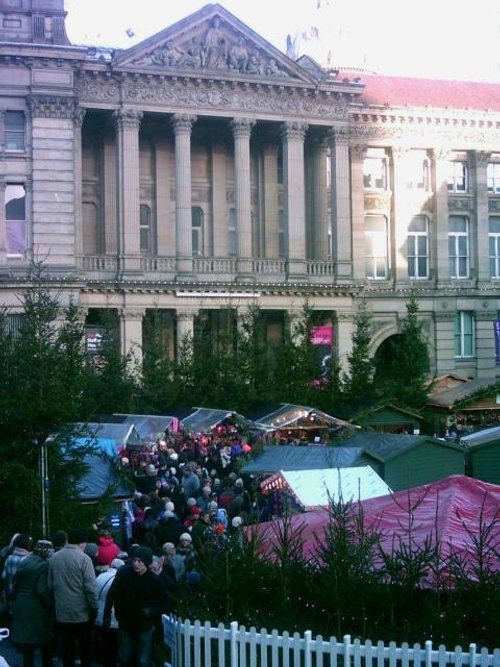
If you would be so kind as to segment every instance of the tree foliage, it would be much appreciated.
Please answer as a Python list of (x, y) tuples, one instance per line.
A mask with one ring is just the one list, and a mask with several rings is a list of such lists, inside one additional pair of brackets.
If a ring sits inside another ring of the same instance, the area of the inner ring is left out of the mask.
[(427, 393), (428, 376), (430, 365), (428, 349), (422, 333), (422, 324), (418, 319), (419, 306), (413, 294), (406, 304), (407, 315), (402, 325), (400, 334), (388, 340), (376, 357), (377, 365), (375, 380), (377, 391), (384, 400), (392, 400), (403, 406), (419, 408), (424, 405)]
[(367, 309), (366, 301), (362, 301), (358, 308), (354, 321), (353, 344), (351, 353), (348, 357), (348, 371), (344, 378), (344, 389), (346, 402), (357, 403), (368, 397), (373, 396), (374, 390), (373, 380), (375, 369), (374, 361), (370, 354), (371, 334), (371, 319)]

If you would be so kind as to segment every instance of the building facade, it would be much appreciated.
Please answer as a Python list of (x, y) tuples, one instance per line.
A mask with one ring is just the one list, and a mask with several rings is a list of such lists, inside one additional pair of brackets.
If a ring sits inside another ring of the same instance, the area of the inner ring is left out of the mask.
[(110, 311), (119, 323), (122, 350), (142, 354), (145, 320), (160, 313), (168, 353), (173, 355), (201, 317), (216, 331), (225, 325), (229, 310), (239, 317), (255, 304), (260, 307), (269, 339), (279, 337), (288, 315), (300, 314), (306, 300), (325, 323), (333, 322), (336, 352), (343, 363), (352, 345), (353, 318), (362, 299), (366, 301), (373, 323), (372, 352), (399, 332), (410, 293), (417, 297), (434, 374), (454, 373), (468, 377), (496, 377), (494, 326), (500, 305), (500, 85), (408, 79), (323, 69), (306, 55), (293, 62), (220, 5), (211, 4), (130, 49), (118, 50), (70, 45), (64, 29), (64, 0), (0, 0), (0, 184), (4, 199), (0, 221), (0, 302), (16, 311), (19, 295), (29, 282), (31, 261), (42, 261), (48, 282), (66, 301), (73, 299), (83, 309), (92, 336)]

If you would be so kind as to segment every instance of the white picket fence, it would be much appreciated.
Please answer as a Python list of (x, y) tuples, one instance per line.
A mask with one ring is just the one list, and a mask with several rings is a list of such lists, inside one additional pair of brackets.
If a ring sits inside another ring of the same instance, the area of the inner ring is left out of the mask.
[(500, 667), (500, 649), (496, 649), (490, 654), (486, 648), (478, 650), (475, 644), (470, 644), (468, 652), (457, 646), (452, 652), (442, 645), (434, 650), (431, 641), (411, 646), (405, 643), (398, 646), (392, 641), (387, 646), (382, 642), (351, 640), (351, 636), (346, 634), (340, 642), (333, 637), (326, 641), (320, 636), (313, 637), (309, 630), (302, 635), (285, 632), (281, 635), (274, 629), (270, 634), (264, 628), (259, 631), (254, 628), (247, 629), (233, 621), (228, 628), (221, 624), (213, 628), (209, 622), (204, 623), (178, 620), (163, 616), (164, 642), (171, 650), (171, 667), (431, 667), (435, 665), (439, 667)]

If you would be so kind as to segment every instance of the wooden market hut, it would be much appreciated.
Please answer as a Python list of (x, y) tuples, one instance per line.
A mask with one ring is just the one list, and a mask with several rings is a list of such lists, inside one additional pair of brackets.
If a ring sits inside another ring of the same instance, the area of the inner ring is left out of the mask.
[(456, 443), (434, 438), (430, 436), (368, 432), (362, 432), (342, 442), (343, 447), (354, 447), (358, 452), (361, 447), (363, 451), (362, 461), (367, 461), (387, 484), (395, 491), (433, 482), (453, 474), (464, 474), (464, 449)]
[(482, 481), (500, 485), (500, 426), (490, 427), (464, 436), (460, 440), (460, 444), (464, 447), (465, 453), (466, 469), (466, 474)]

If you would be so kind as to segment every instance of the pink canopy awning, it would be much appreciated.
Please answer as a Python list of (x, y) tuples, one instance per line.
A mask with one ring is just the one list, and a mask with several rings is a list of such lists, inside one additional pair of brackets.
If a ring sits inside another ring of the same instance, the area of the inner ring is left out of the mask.
[[(425, 545), (426, 540), (440, 548), (440, 566), (446, 570), (441, 574), (448, 583), (452, 583), (449, 572), (445, 569), (451, 553), (459, 557), (463, 562), (470, 577), (475, 579), (478, 565), (477, 541), (481, 533), (485, 536), (487, 545), (484, 554), (487, 567), (494, 571), (500, 570), (498, 555), (500, 547), (500, 486), (494, 485), (461, 475), (453, 475), (437, 482), (362, 501), (358, 504), (362, 507), (364, 527), (367, 532), (374, 531), (380, 535), (380, 545), (384, 553), (389, 554), (405, 545), (415, 551)], [(329, 509), (320, 509), (308, 513), (290, 517), (292, 530), (301, 532), (303, 543), (303, 553), (306, 558), (316, 558), (318, 551), (318, 543), (324, 540), (330, 517)], [(278, 544), (283, 519), (278, 521), (259, 524), (256, 528), (262, 540), (262, 546), (266, 553), (271, 554), (274, 545)], [(352, 507), (353, 517), (357, 511), (357, 503)], [(430, 572), (428, 579), (434, 579)]]

